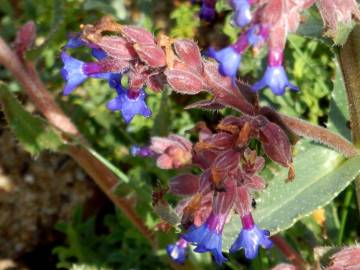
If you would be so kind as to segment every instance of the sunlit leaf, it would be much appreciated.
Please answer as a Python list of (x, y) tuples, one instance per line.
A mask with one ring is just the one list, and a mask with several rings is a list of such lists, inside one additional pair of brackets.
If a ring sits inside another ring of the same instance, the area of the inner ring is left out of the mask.
[(0, 86), (0, 102), (7, 121), (11, 129), (22, 146), (33, 155), (38, 155), (43, 150), (49, 150), (56, 151), (64, 144), (59, 134), (43, 119), (33, 115), (27, 111), (25, 109), (20, 103), (4, 86)]
[[(291, 183), (285, 183), (287, 176), (287, 170), (280, 168), (273, 172), (272, 180), (268, 176), (269, 184), (265, 191), (261, 193), (257, 199), (257, 206), (254, 212), (254, 217), (256, 222), (261, 228), (268, 229), (273, 234), (284, 230), (292, 226), (295, 222), (311, 213), (316, 209), (325, 205), (338, 195), (360, 172), (360, 155), (345, 161), (339, 154), (325, 147), (307, 142), (303, 142), (298, 145), (298, 153), (294, 159), (294, 163), (296, 172), (296, 178)], [(234, 216), (229, 224), (225, 227), (223, 245), (226, 251), (235, 239), (241, 228), (241, 223), (238, 217)]]

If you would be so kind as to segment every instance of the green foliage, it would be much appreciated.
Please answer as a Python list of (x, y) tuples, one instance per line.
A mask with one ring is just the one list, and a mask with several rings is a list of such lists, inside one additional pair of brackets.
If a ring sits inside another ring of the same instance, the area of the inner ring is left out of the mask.
[(336, 60), (336, 69), (335, 78), (333, 82), (333, 90), (331, 94), (329, 117), (328, 128), (333, 131), (337, 132), (349, 140), (351, 140), (351, 137), (349, 123), (349, 117), (348, 104), (342, 72), (341, 71), (338, 63)]
[[(360, 157), (358, 156), (344, 162), (342, 157), (334, 151), (322, 146), (306, 142), (302, 142), (297, 147), (298, 152), (295, 157), (294, 161), (296, 176), (292, 182), (286, 184), (287, 173), (286, 169), (268, 166), (271, 172), (265, 176), (269, 184), (265, 191), (261, 192), (257, 200), (257, 207), (254, 213), (255, 220), (260, 226), (269, 230), (274, 234), (290, 227), (297, 221), (313, 212), (314, 210), (327, 204), (343, 190), (360, 172)], [(224, 241), (224, 249), (228, 248), (241, 227), (240, 219), (234, 218), (231, 223), (225, 228)]]
[(22, 146), (33, 155), (38, 155), (41, 151), (45, 150), (58, 151), (63, 144), (63, 142), (59, 134), (43, 119), (33, 115), (26, 110), (14, 96), (11, 92), (6, 89), (4, 85), (0, 85), (0, 102), (7, 121), (11, 129)]
[[(95, 80), (87, 81), (70, 96), (65, 98), (61, 96), (63, 84), (60, 74), (61, 63), (58, 55), (69, 32), (78, 32), (80, 24), (95, 23), (101, 16), (111, 14), (123, 23), (133, 23), (144, 26), (154, 32), (165, 29), (173, 37), (195, 38), (206, 50), (207, 46), (235, 41), (240, 31), (230, 25), (232, 14), (226, 0), (217, 1), (218, 20), (212, 24), (200, 23), (197, 16), (200, 6), (190, 5), (190, 1), (120, 0), (42, 0), (38, 1), (22, 0), (16, 5), (9, 0), (3, 0), (0, 6), (0, 23), (1, 35), (9, 41), (13, 40), (17, 27), (31, 19), (36, 22), (38, 33), (35, 46), (25, 57), (34, 61), (46, 85), (78, 127), (89, 142), (89, 150), (120, 179), (117, 194), (136, 201), (136, 210), (149, 227), (154, 228), (160, 219), (150, 204), (153, 189), (166, 186), (168, 181), (176, 172), (159, 170), (153, 160), (130, 157), (129, 148), (131, 144), (148, 145), (150, 135), (162, 136), (173, 133), (189, 136), (188, 132), (197, 121), (205, 121), (214, 126), (224, 114), (234, 113), (229, 110), (217, 112), (183, 111), (184, 107), (193, 101), (193, 97), (181, 96), (165, 91), (161, 94), (150, 93), (147, 101), (154, 115), (147, 119), (138, 116), (127, 127), (119, 114), (109, 112), (106, 108), (107, 101), (114, 97), (116, 93), (106, 83)], [(295, 167), (297, 176), (293, 182), (285, 184), (287, 170), (272, 165), (263, 173), (270, 186), (258, 196), (255, 218), (261, 227), (276, 232), (282, 231), (283, 236), (308, 260), (313, 260), (313, 249), (317, 246), (351, 243), (358, 237), (357, 229), (359, 222), (349, 218), (357, 215), (356, 200), (349, 184), (359, 172), (359, 157), (344, 161), (340, 155), (320, 145), (303, 142), (296, 147)], [(276, 97), (267, 89), (261, 92), (262, 104), (269, 104), (284, 113), (304, 118), (314, 123), (328, 124), (328, 128), (349, 138), (347, 103), (342, 75), (334, 57), (333, 41), (323, 37), (323, 22), (314, 8), (304, 15), (305, 22), (296, 35), (291, 35), (286, 49), (286, 69), (292, 82), (302, 90), (298, 93), (288, 91), (283, 97)], [(175, 235), (171, 232), (159, 236), (160, 250), (152, 250), (131, 224), (119, 213), (114, 213), (112, 207), (107, 207), (106, 217), (89, 206), (90, 218), (84, 218), (81, 210), (76, 210), (73, 218), (69, 221), (59, 224), (58, 228), (65, 238), (65, 243), (55, 248), (59, 268), (78, 270), (109, 269), (168, 269), (164, 247), (168, 243), (175, 240)], [(35, 156), (45, 149), (58, 152), (64, 143), (54, 129), (44, 120), (29, 113), (8, 90), (1, 87), (0, 92), (2, 108), (11, 128), (21, 144)], [(266, 49), (259, 52), (249, 51), (244, 55), (240, 72), (243, 80), (251, 84), (262, 77), (266, 64)], [(269, 257), (261, 256), (252, 262), (245, 262), (239, 253), (221, 269), (269, 269), (275, 264), (286, 260), (273, 248)], [(225, 227), (224, 248), (227, 249), (242, 227), (236, 215), (230, 224)], [(190, 258), (193, 265), (186, 269), (213, 269), (210, 256), (191, 253)], [(5, 70), (0, 69), (0, 78), (12, 92), (19, 91), (20, 87)], [(325, 224), (320, 224), (310, 215), (312, 211), (323, 206), (325, 213)], [(169, 215), (175, 225), (179, 222), (175, 214), (164, 209), (154, 209), (168, 219)], [(341, 27), (335, 42), (342, 45), (349, 31)], [(163, 14), (158, 15), (159, 7), (164, 8)], [(202, 29), (214, 29), (210, 34)], [(176, 200), (171, 196), (170, 201), (172, 205)], [(163, 22), (170, 17), (171, 22)]]
[(58, 268), (73, 269), (82, 269), (81, 266), (72, 266), (76, 262), (81, 262), (86, 265), (85, 269), (144, 269), (167, 269), (164, 263), (155, 255), (146, 241), (131, 228), (131, 224), (119, 213), (106, 216), (103, 223), (98, 224), (95, 218), (84, 219), (81, 208), (78, 208), (75, 212), (71, 223), (64, 223), (58, 224), (57, 229), (68, 237), (66, 246), (59, 246), (54, 249), (54, 252), (59, 258)]
[(178, 8), (171, 13), (170, 18), (174, 20), (174, 25), (171, 29), (170, 35), (173, 37), (189, 38), (193, 38), (195, 36), (195, 32), (200, 23), (197, 16), (199, 9), (197, 6), (191, 5), (189, 2), (187, 3), (180, 4)]

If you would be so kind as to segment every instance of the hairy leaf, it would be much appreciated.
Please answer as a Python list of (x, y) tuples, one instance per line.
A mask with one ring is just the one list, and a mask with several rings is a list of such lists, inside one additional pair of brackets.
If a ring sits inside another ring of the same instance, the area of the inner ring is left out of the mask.
[[(338, 195), (360, 172), (360, 155), (345, 161), (336, 152), (325, 147), (307, 142), (298, 143), (298, 153), (294, 159), (296, 177), (293, 182), (287, 183), (283, 183), (287, 176), (287, 170), (280, 168), (273, 172), (273, 176), (270, 180), (266, 189), (261, 193), (257, 199), (257, 206), (254, 215), (255, 221), (261, 228), (268, 229), (273, 234), (291, 227), (295, 222), (311, 213), (316, 209), (325, 205)], [(235, 239), (241, 228), (241, 223), (238, 216), (234, 216), (229, 224), (225, 226), (223, 245), (224, 250), (227, 250)]]
[(346, 93), (344, 80), (339, 66), (337, 62), (336, 67), (335, 79), (333, 83), (334, 85), (333, 91), (331, 95), (330, 108), (328, 126), (329, 129), (338, 133), (345, 137), (346, 139), (351, 140), (350, 128), (347, 123), (349, 119), (349, 114)]
[(64, 143), (59, 135), (44, 119), (34, 116), (24, 109), (24, 108), (14, 96), (6, 89), (0, 86), (0, 100), (4, 114), (10, 127), (15, 134), (21, 145), (29, 152), (33, 155), (37, 155), (43, 150), (50, 150), (55, 151), (59, 149)]

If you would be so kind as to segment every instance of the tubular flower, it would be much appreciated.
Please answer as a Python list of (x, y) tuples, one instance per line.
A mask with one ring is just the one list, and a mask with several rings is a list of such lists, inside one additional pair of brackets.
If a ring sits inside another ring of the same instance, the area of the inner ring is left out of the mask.
[(257, 92), (261, 89), (267, 86), (271, 89), (274, 94), (279, 95), (283, 95), (285, 92), (285, 88), (288, 87), (292, 90), (297, 91), (300, 89), (289, 82), (289, 81), (284, 68), (282, 65), (283, 52), (278, 53), (270, 52), (269, 60), (268, 62), (268, 66), (262, 79), (254, 84), (252, 87), (253, 91)]
[(91, 62), (87, 63), (77, 59), (70, 56), (67, 52), (63, 51), (61, 55), (62, 60), (64, 65), (61, 70), (61, 74), (64, 80), (66, 80), (66, 84), (64, 88), (63, 94), (68, 95), (73, 92), (76, 87), (77, 87), (90, 77), (92, 78), (105, 79), (109, 80), (109, 85), (114, 88), (120, 84), (121, 78), (121, 74), (107, 72), (103, 72), (101, 64), (98, 62)]
[(186, 257), (186, 249), (188, 245), (188, 242), (182, 238), (180, 238), (175, 244), (171, 244), (167, 245), (166, 250), (169, 257), (174, 261), (180, 264), (184, 264)]
[(61, 70), (61, 74), (64, 79), (65, 81), (66, 79), (66, 84), (64, 88), (64, 95), (69, 95), (75, 88), (86, 80), (89, 76), (84, 70), (84, 68), (85, 62), (79, 60), (70, 56), (64, 50), (61, 55), (61, 58), (64, 64), (64, 66)]
[(139, 114), (145, 117), (151, 117), (151, 111), (148, 107), (146, 103), (146, 92), (142, 89), (138, 91), (126, 90), (127, 89), (117, 88), (118, 96), (108, 102), (107, 107), (110, 111), (115, 111), (119, 110), (122, 116), (126, 123), (131, 122), (135, 115)]
[(216, 213), (212, 212), (204, 224), (199, 227), (192, 226), (187, 233), (182, 236), (186, 241), (193, 243), (197, 246), (194, 251), (199, 253), (208, 252), (208, 251), (212, 253), (214, 257), (217, 264), (221, 264), (227, 260), (222, 254), (222, 233), (226, 217), (227, 216), (215, 214)]
[(248, 0), (232, 0), (231, 3), (234, 9), (235, 13), (233, 19), (234, 23), (239, 27), (243, 27), (250, 23), (251, 19), (252, 21), (252, 16), (250, 8), (250, 2), (249, 4)]
[(246, 34), (240, 36), (236, 43), (225, 48), (219, 51), (216, 51), (212, 48), (209, 49), (208, 56), (209, 56), (215, 59), (219, 62), (219, 70), (222, 75), (231, 77), (235, 77), (237, 71), (239, 67), (243, 53), (249, 45), (247, 39)]
[(243, 226), (242, 230), (233, 244), (230, 249), (231, 253), (235, 252), (240, 249), (244, 249), (245, 253), (245, 257), (248, 259), (253, 259), (257, 256), (258, 252), (259, 246), (261, 246), (266, 249), (270, 248), (272, 246), (272, 242), (269, 238), (270, 233), (266, 230), (260, 230), (254, 222), (252, 217), (250, 213), (241, 218)]

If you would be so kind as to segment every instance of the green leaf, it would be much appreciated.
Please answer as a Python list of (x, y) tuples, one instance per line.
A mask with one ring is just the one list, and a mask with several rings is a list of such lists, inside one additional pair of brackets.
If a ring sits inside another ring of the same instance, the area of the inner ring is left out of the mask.
[(350, 33), (353, 29), (355, 25), (355, 22), (347, 23), (346, 24), (341, 22), (339, 22), (337, 26), (336, 33), (332, 36), (333, 40), (336, 45), (340, 46), (344, 45), (347, 40)]
[(297, 31), (297, 34), (307, 37), (309, 37), (317, 39), (322, 39), (323, 29), (323, 23), (321, 18), (317, 12), (311, 9), (312, 10), (308, 10), (303, 13), (304, 19), (304, 23), (301, 23)]
[(347, 99), (345, 86), (343, 76), (339, 65), (337, 60), (336, 62), (335, 79), (333, 83), (334, 85), (333, 91), (331, 95), (330, 108), (328, 125), (327, 125), (329, 129), (336, 132), (340, 134), (349, 140), (351, 140), (351, 133), (350, 129), (347, 125), (349, 118), (348, 104)]
[[(319, 207), (323, 207), (338, 195), (360, 172), (360, 155), (345, 161), (338, 153), (323, 146), (311, 143), (306, 141), (299, 144), (298, 149), (298, 153), (294, 159), (294, 163), (296, 172), (296, 177), (291, 183), (285, 183), (287, 176), (287, 170), (282, 168), (273, 173), (273, 177), (270, 181), (268, 186), (259, 196), (257, 200), (257, 207), (254, 213), (254, 218), (257, 224), (262, 228), (269, 230), (273, 235), (290, 227), (298, 220), (310, 214)], [(241, 228), (241, 223), (238, 217), (234, 216), (229, 224), (225, 226), (223, 241), (223, 246), (226, 251), (235, 239)]]
[(25, 109), (13, 95), (12, 93), (0, 85), (0, 100), (4, 114), (11, 129), (15, 134), (21, 145), (29, 152), (33, 155), (37, 155), (43, 150), (50, 150), (55, 151), (65, 144), (64, 143), (59, 134), (42, 118), (34, 116)]

